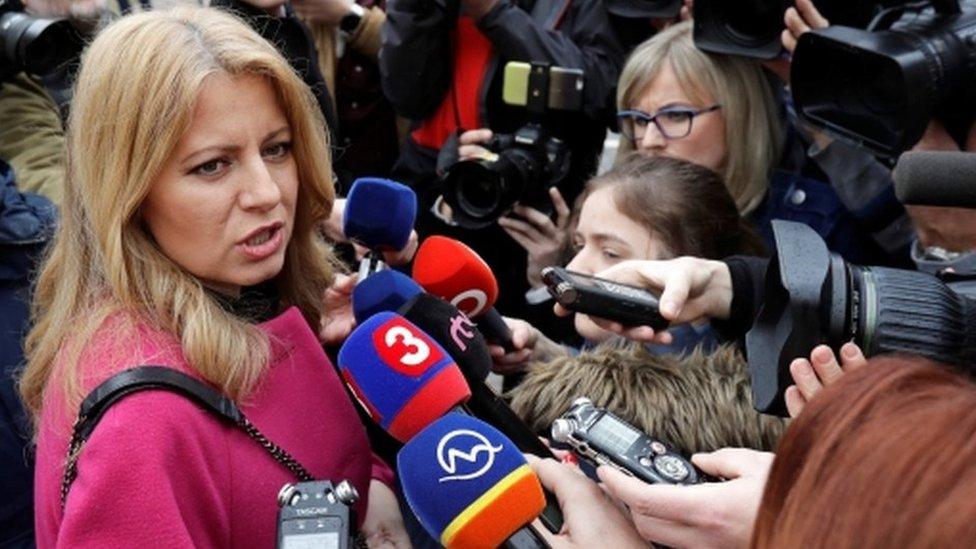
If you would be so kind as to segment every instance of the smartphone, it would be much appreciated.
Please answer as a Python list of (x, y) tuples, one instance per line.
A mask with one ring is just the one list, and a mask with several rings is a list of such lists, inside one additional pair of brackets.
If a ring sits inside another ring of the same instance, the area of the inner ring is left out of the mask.
[(541, 274), (549, 292), (563, 307), (578, 312), (618, 322), (625, 326), (649, 326), (656, 331), (667, 327), (670, 323), (660, 315), (658, 297), (646, 289), (614, 282), (552, 266), (544, 268)]
[(699, 470), (686, 458), (678, 453), (669, 445), (645, 434), (605, 409), (595, 406), (588, 398), (578, 398), (572, 404), (570, 409), (552, 424), (551, 435), (554, 441), (566, 444), (573, 448), (574, 452), (594, 466), (607, 465), (650, 484), (697, 484), (710, 478)]

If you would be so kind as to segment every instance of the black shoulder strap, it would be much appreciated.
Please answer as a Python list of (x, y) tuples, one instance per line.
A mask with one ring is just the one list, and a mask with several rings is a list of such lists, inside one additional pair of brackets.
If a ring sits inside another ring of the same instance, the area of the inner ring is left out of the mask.
[(123, 371), (113, 376), (99, 385), (85, 398), (80, 407), (78, 420), (73, 429), (84, 441), (88, 438), (103, 415), (115, 402), (133, 393), (153, 389), (161, 389), (179, 393), (188, 397), (209, 411), (235, 424), (241, 421), (242, 414), (230, 399), (189, 375), (171, 368), (160, 366), (141, 366)]
[(268, 439), (245, 417), (232, 400), (195, 378), (172, 368), (161, 366), (139, 366), (116, 374), (97, 386), (82, 402), (77, 420), (74, 425), (61, 486), (61, 504), (63, 509), (69, 489), (77, 476), (77, 461), (84, 442), (88, 439), (102, 417), (111, 406), (126, 396), (145, 390), (166, 390), (186, 396), (206, 410), (239, 427), (251, 438), (260, 444), (273, 458), (291, 471), (302, 481), (313, 481), (312, 475), (285, 450)]

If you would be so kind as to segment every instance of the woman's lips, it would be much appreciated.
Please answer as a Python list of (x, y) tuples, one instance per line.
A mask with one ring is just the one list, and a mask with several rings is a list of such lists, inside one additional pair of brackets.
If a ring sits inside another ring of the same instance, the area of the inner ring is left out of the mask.
[(284, 240), (284, 232), (283, 225), (279, 223), (257, 233), (239, 244), (242, 253), (249, 259), (256, 261), (262, 260), (273, 255), (282, 247)]

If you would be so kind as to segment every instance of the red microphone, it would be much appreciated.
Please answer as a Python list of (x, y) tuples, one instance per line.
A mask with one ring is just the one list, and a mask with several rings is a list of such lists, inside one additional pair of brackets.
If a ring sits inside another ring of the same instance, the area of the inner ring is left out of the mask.
[(422, 243), (414, 258), (413, 277), (426, 291), (447, 301), (476, 321), (487, 339), (503, 346), (509, 352), (514, 350), (509, 329), (493, 306), (498, 296), (498, 284), (489, 266), (476, 252), (460, 241), (442, 236), (431, 236)]

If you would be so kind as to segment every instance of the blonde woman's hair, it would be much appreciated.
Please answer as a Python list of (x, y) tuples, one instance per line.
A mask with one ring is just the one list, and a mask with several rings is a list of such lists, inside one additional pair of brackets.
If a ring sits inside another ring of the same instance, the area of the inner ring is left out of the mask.
[(123, 17), (102, 31), (84, 53), (74, 93), (68, 131), (68, 164), (61, 225), (39, 277), (33, 306), (34, 326), (26, 342), (28, 363), (20, 381), (20, 392), (31, 414), (38, 417), (48, 383), (60, 382), (70, 405), (81, 400), (82, 380), (78, 368), (82, 351), (105, 320), (117, 312), (146, 325), (175, 335), (190, 366), (233, 398), (244, 398), (255, 385), (269, 360), (268, 338), (253, 324), (223, 309), (196, 279), (163, 254), (141, 220), (140, 209), (154, 181), (189, 126), (197, 98), (209, 75), (262, 76), (271, 86), (290, 125), (299, 184), (293, 234), (287, 248), (283, 269), (274, 280), (284, 306), (297, 306), (311, 326), (318, 326), (324, 289), (332, 282), (335, 259), (316, 228), (329, 212), (335, 199), (325, 122), (309, 90), (275, 48), (234, 16), (213, 9), (181, 7)]
[(685, 454), (710, 451), (730, 446), (767, 450), (774, 449), (785, 427), (784, 420), (758, 413), (752, 406), (748, 366), (739, 352), (731, 346), (721, 346), (710, 354), (697, 350), (685, 355), (653, 355), (640, 345), (620, 340), (612, 340), (591, 351), (531, 365), (525, 378), (509, 395), (512, 409), (537, 433), (547, 436), (553, 421), (565, 413), (576, 398), (587, 397), (649, 435), (663, 439)]
[[(764, 198), (770, 177), (782, 151), (783, 131), (776, 105), (767, 79), (757, 64), (742, 58), (704, 53), (694, 46), (691, 22), (684, 22), (668, 28), (639, 45), (629, 57), (618, 82), (617, 103), (618, 111), (633, 108), (666, 63), (670, 65), (681, 88), (690, 97), (702, 103), (717, 103), (721, 105), (719, 113), (725, 119), (726, 157), (722, 176), (742, 216), (752, 212)], [(621, 140), (617, 160), (625, 158), (634, 148), (628, 140)]]

